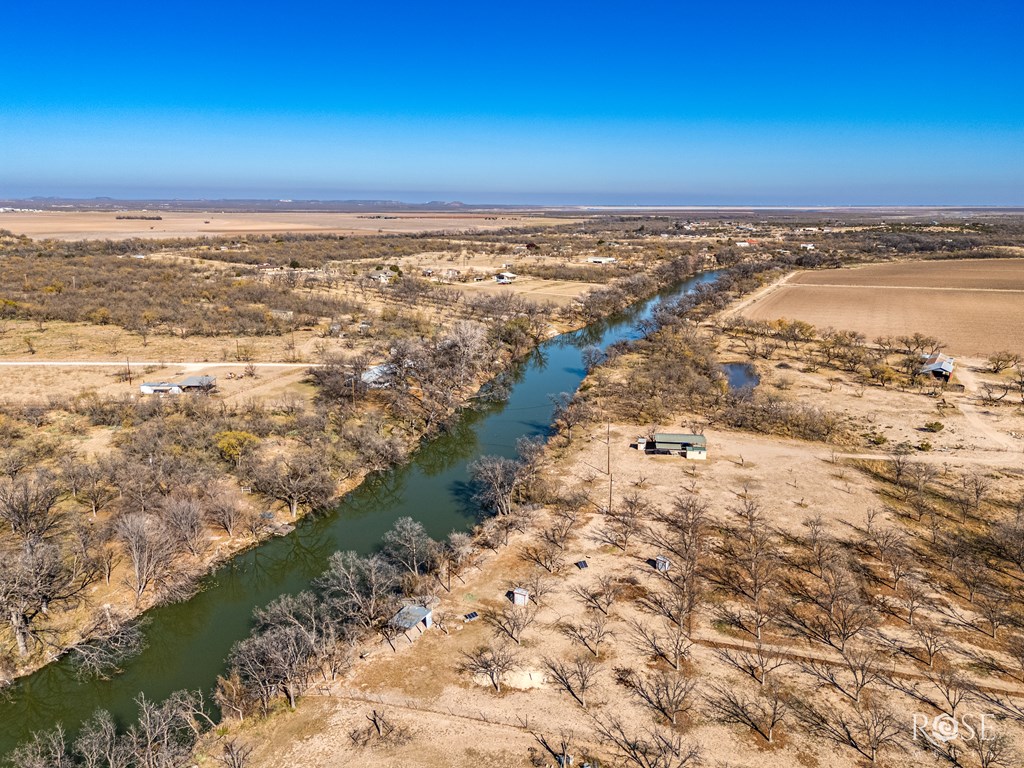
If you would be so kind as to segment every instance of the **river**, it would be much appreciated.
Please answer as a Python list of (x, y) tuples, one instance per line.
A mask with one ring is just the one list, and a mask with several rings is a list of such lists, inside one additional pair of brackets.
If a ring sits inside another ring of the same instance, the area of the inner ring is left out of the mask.
[(638, 336), (637, 322), (648, 317), (656, 303), (674, 298), (718, 277), (715, 271), (696, 276), (617, 315), (547, 341), (508, 372), (514, 382), (507, 402), (465, 412), (450, 432), (424, 444), (407, 464), (373, 476), (342, 499), (334, 512), (301, 521), (292, 534), (270, 540), (232, 559), (203, 579), (199, 592), (187, 601), (150, 610), (146, 650), (125, 664), (123, 673), (109, 680), (79, 679), (67, 656), (16, 683), (0, 699), (0, 756), (38, 731), (62, 723), (71, 734), (98, 708), (108, 709), (120, 723), (128, 723), (136, 717), (135, 697), (142, 691), (150, 700), (160, 700), (179, 688), (211, 691), (233, 643), (249, 634), (253, 609), (267, 604), (281, 594), (301, 591), (325, 570), (329, 556), (336, 550), (373, 551), (396, 519), (407, 515), (422, 522), (430, 535), (438, 539), (472, 524), (475, 513), (467, 497), (468, 465), (480, 456), (490, 454), (513, 456), (517, 438), (548, 434), (552, 418), (551, 394), (575, 391), (585, 375), (581, 352), (588, 345), (603, 347)]

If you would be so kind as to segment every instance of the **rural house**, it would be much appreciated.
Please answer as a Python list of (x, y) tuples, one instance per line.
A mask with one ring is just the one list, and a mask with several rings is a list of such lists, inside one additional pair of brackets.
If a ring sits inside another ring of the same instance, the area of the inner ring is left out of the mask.
[(216, 387), (216, 378), (208, 375), (201, 375), (199, 376), (190, 376), (182, 380), (178, 385), (183, 392), (208, 392)]
[(147, 382), (140, 385), (140, 394), (177, 395), (187, 393), (208, 392), (216, 387), (216, 378), (207, 375), (190, 376), (177, 383), (171, 382)]
[(922, 375), (930, 375), (943, 381), (948, 382), (953, 372), (954, 368), (955, 359), (946, 355), (939, 353), (928, 355), (922, 355), (922, 364), (918, 372)]
[(648, 453), (676, 455), (695, 460), (707, 460), (706, 438), (702, 435), (679, 433), (657, 433), (651, 438), (642, 437), (637, 440), (638, 450)]
[(151, 382), (140, 384), (140, 392), (143, 394), (157, 394), (161, 395), (168, 394), (175, 395), (182, 394), (182, 389), (178, 384), (167, 382)]

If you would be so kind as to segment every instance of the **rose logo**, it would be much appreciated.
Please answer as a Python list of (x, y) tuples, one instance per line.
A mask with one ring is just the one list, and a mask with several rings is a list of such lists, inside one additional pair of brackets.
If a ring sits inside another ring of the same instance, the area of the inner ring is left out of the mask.
[(932, 735), (935, 740), (942, 742), (947, 742), (957, 738), (959, 730), (959, 725), (957, 720), (948, 714), (944, 714), (935, 718), (932, 722)]

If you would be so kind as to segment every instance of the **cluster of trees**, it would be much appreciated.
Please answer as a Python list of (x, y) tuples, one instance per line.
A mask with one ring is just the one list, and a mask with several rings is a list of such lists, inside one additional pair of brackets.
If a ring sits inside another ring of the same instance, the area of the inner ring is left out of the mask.
[[(381, 551), (366, 556), (346, 551), (333, 554), (328, 569), (315, 581), (311, 590), (295, 595), (285, 595), (256, 612), (254, 633), (232, 647), (228, 674), (219, 679), (216, 698), (224, 713), (241, 719), (251, 714), (266, 714), (277, 699), (283, 698), (294, 708), (297, 698), (316, 681), (331, 681), (348, 665), (354, 647), (374, 635), (393, 645), (401, 631), (390, 622), (403, 604), (434, 605), (439, 591), (451, 591), (452, 583), (474, 562), (478, 546), (500, 546), (509, 539), (510, 530), (521, 530), (529, 521), (528, 508), (522, 504), (536, 480), (541, 444), (527, 440), (520, 444), (522, 458), (485, 457), (473, 466), (474, 499), (486, 515), (475, 536), (457, 530), (441, 541), (430, 539), (422, 524), (407, 517), (398, 519), (383, 539)], [(447, 633), (447, 615), (435, 610), (434, 623)], [(514, 620), (505, 627), (514, 637), (523, 629)]]
[[(866, 383), (932, 391), (937, 385), (937, 380), (930, 375), (920, 373), (923, 356), (939, 353), (945, 347), (939, 339), (917, 332), (912, 334), (879, 336), (870, 341), (862, 333), (828, 328), (820, 330), (805, 322), (784, 319), (755, 321), (733, 315), (719, 324), (724, 333), (741, 344), (750, 359), (772, 360), (781, 349), (798, 352), (809, 371), (827, 367), (858, 376)], [(1020, 355), (1010, 350), (991, 354), (987, 360), (989, 371), (1001, 377), (982, 381), (980, 396), (991, 405), (1000, 402), (1014, 394), (1024, 403), (1024, 366)]]
[(254, 275), (236, 275), (218, 270), (202, 270), (182, 263), (101, 255), (87, 255), (74, 258), (48, 258), (5, 256), (0, 263), (0, 319), (25, 319), (43, 322), (53, 320), (118, 326), (145, 336), (158, 332), (179, 335), (275, 335), (317, 322), (318, 317), (338, 315), (354, 308), (346, 303), (317, 292), (298, 293), (282, 281), (265, 281)]
[[(813, 238), (819, 249), (843, 252), (860, 258), (875, 259), (895, 254), (928, 258), (1004, 258), (1011, 254), (993, 247), (1018, 244), (1022, 235), (1020, 223), (1009, 219), (980, 222), (900, 223), (884, 223), (866, 222), (869, 226), (847, 231), (815, 232)], [(795, 233), (788, 240), (793, 245), (806, 240), (807, 235)], [(814, 227), (820, 227), (822, 222), (807, 222)]]
[[(750, 358), (770, 360), (782, 349), (799, 352), (810, 370), (826, 367), (857, 375), (883, 386), (923, 387), (933, 383), (933, 378), (919, 374), (923, 356), (939, 353), (944, 345), (938, 339), (918, 332), (911, 335), (879, 336), (869, 343), (864, 334), (854, 331), (844, 331), (828, 328), (820, 330), (805, 322), (782, 319), (771, 321), (755, 321), (733, 315), (721, 323), (722, 332), (740, 343)], [(1011, 356), (1005, 367), (1013, 365)], [(1001, 356), (997, 363), (1003, 365)]]
[[(596, 370), (604, 406), (627, 420), (639, 423), (662, 423), (681, 411), (696, 411), (707, 421), (759, 432), (833, 442), (846, 440), (850, 430), (842, 417), (807, 403), (788, 400), (779, 395), (750, 389), (730, 390), (710, 340), (700, 330), (697, 323), (719, 310), (737, 296), (757, 287), (765, 277), (780, 267), (775, 263), (738, 264), (724, 273), (716, 283), (699, 286), (693, 293), (663, 306), (643, 325), (644, 337), (637, 341), (612, 347), (606, 363), (611, 366), (624, 354), (629, 354), (629, 365), (623, 367), (622, 376), (610, 377), (598, 366)], [(799, 339), (813, 333), (813, 329), (801, 323), (786, 327), (785, 339)]]
[[(105, 399), (88, 395), (63, 404), (41, 409), (7, 406), (0, 420), (4, 427), (0, 441), (0, 549), (0, 607), (9, 629), (10, 649), (19, 662), (44, 648), (63, 649), (70, 637), (54, 631), (63, 613), (84, 603), (89, 587), (100, 580), (122, 586), (142, 605), (186, 595), (191, 580), (205, 569), (212, 537), (219, 531), (233, 538), (262, 538), (268, 522), (256, 498), (278, 503), (292, 515), (329, 506), (339, 481), (366, 469), (385, 467), (404, 456), (404, 442), (383, 434), (382, 419), (325, 407), (309, 412), (299, 403), (287, 400), (272, 408), (253, 402), (229, 407), (202, 396), (165, 399)], [(43, 439), (37, 427), (57, 418), (85, 418), (90, 424), (120, 426), (109, 451), (98, 457), (81, 455), (57, 438)], [(90, 610), (82, 613), (84, 626), (95, 623)], [(238, 492), (239, 485), (255, 493), (247, 498)], [(14, 666), (4, 649), (6, 671)]]
[[(701, 750), (685, 738), (685, 730), (702, 721), (742, 727), (767, 747), (784, 734), (801, 734), (834, 744), (872, 765), (898, 753), (928, 754), (954, 765), (989, 768), (1016, 764), (1009, 724), (1024, 724), (1024, 701), (1018, 689), (1023, 678), (1024, 618), (1019, 587), (1024, 559), (1024, 496), (978, 472), (943, 474), (899, 449), (888, 460), (866, 468), (882, 483), (886, 506), (868, 513), (866, 523), (844, 531), (811, 516), (800, 531), (778, 529), (760, 500), (744, 493), (725, 514), (710, 509), (697, 487), (665, 508), (636, 490), (625, 494), (609, 510), (583, 497), (554, 499), (547, 514), (533, 516), (521, 558), (535, 570), (515, 583), (529, 588), (532, 604), (485, 611), (494, 639), (462, 654), (458, 666), (468, 674), (485, 676), (499, 692), (510, 671), (539, 662), (525, 659), (523, 645), (531, 632), (558, 633), (572, 640), (578, 652), (541, 658), (548, 680), (587, 713), (594, 735), (630, 766), (683, 766), (699, 763)], [(612, 571), (573, 589), (579, 611), (564, 612), (549, 625), (541, 618), (568, 562), (564, 554), (593, 512), (599, 513), (598, 539), (634, 559), (642, 547), (669, 557), (668, 570), (649, 569), (646, 580)], [(951, 718), (998, 712), (988, 731), (949, 742), (914, 732), (907, 711)], [(649, 714), (650, 722), (639, 726), (616, 707), (590, 711), (594, 694), (611, 683)], [(605, 650), (611, 637), (635, 647), (647, 664), (626, 666)], [(718, 663), (698, 668), (690, 652), (695, 642), (712, 648)], [(540, 734), (537, 741), (553, 754), (573, 751), (564, 733), (562, 746)]]
[(482, 372), (490, 368), (494, 358), (486, 327), (478, 323), (463, 321), (433, 339), (399, 339), (376, 369), (376, 376), (371, 383), (362, 378), (370, 368), (367, 356), (328, 359), (323, 365), (309, 369), (309, 375), (317, 385), (321, 402), (347, 407), (367, 397), (371, 393), (370, 383), (387, 406), (389, 414), (410, 434), (428, 434), (443, 426), (456, 412), (470, 391), (474, 389)]
[[(364, 557), (353, 552), (335, 552), (326, 571), (314, 583), (312, 590), (283, 596), (256, 612), (254, 633), (235, 644), (230, 653), (228, 674), (219, 679), (216, 698), (224, 713), (241, 719), (253, 713), (266, 714), (276, 699), (283, 697), (291, 708), (315, 680), (330, 681), (346, 668), (354, 647), (374, 634), (393, 644), (401, 631), (390, 622), (404, 600), (431, 604), (438, 589), (450, 589), (451, 583), (472, 561), (475, 552), (471, 535), (456, 531), (440, 542), (431, 540), (420, 523), (401, 517), (385, 536), (382, 551)], [(438, 616), (434, 621), (444, 629), (445, 616)]]
[[(36, 734), (32, 740), (16, 749), (9, 757), (10, 764), (19, 768), (182, 768), (193, 763), (193, 750), (200, 737), (214, 725), (208, 714), (208, 708), (200, 692), (178, 691), (161, 703), (154, 703), (141, 696), (136, 700), (140, 713), (138, 719), (125, 730), (120, 729), (109, 711), (100, 710), (85, 724), (74, 741), (69, 739), (62, 727)], [(231, 761), (231, 757), (238, 757), (249, 752), (235, 742), (227, 742), (223, 746), (225, 768), (243, 768), (244, 761)]]
[(613, 280), (607, 286), (590, 291), (581, 298), (574, 310), (579, 317), (589, 322), (614, 313), (639, 300), (650, 296), (660, 289), (679, 282), (694, 273), (701, 263), (701, 258), (688, 252), (670, 260), (662, 261), (652, 268), (641, 272), (636, 272)]

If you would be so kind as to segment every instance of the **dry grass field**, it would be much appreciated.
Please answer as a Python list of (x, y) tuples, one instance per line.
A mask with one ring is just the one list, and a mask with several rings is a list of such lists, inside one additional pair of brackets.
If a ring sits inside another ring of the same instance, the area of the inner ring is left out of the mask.
[[(513, 213), (378, 213), (370, 211), (362, 213), (292, 212), (252, 213), (245, 212), (91, 211), (55, 212), (0, 212), (0, 228), (37, 239), (49, 238), (62, 240), (195, 237), (271, 233), (397, 234), (436, 231), (489, 231), (503, 228), (567, 224), (579, 220)], [(160, 215), (162, 220), (118, 219), (117, 215)]]
[(601, 288), (600, 284), (565, 280), (550, 280), (531, 277), (520, 277), (511, 284), (502, 285), (489, 278), (484, 281), (459, 284), (457, 287), (468, 295), (481, 294), (497, 294), (509, 292), (540, 304), (549, 303), (559, 306), (566, 306), (585, 293), (590, 290)]
[(1007, 349), (1024, 355), (1024, 259), (1001, 260), (920, 262), (866, 266), (848, 269), (797, 273), (748, 304), (742, 314), (753, 320), (785, 318), (803, 320), (816, 326), (859, 331), (870, 337), (918, 332), (941, 338), (954, 354), (981, 357)]
[(1003, 290), (1024, 291), (1024, 259), (966, 259), (959, 260), (915, 261), (857, 266), (840, 270), (815, 271), (802, 273), (790, 280), (790, 284), (854, 286), (894, 288), (933, 288), (959, 290)]

